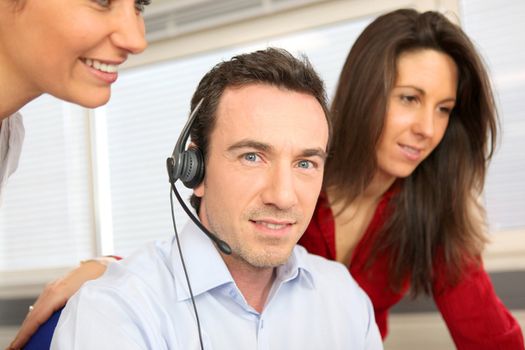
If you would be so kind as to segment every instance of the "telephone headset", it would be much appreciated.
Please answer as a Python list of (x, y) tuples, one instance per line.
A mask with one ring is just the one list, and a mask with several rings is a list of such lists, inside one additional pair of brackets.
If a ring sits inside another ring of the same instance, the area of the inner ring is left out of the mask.
[(175, 146), (171, 157), (168, 157), (166, 161), (170, 184), (177, 197), (182, 207), (190, 218), (217, 246), (224, 254), (230, 255), (232, 251), (229, 245), (220, 239), (203, 226), (201, 222), (194, 216), (182, 199), (175, 186), (175, 181), (180, 180), (188, 188), (192, 189), (196, 187), (203, 181), (204, 175), (204, 158), (200, 149), (192, 146), (187, 149), (185, 147), (188, 140), (191, 128), (196, 118), (199, 109), (202, 104), (204, 99), (202, 98), (191, 113), (179, 137)]
[(196, 187), (203, 181), (205, 169), (203, 154), (199, 148), (192, 146), (185, 150), (191, 129), (204, 99), (201, 99), (191, 113), (177, 141), (173, 151), (172, 156), (167, 158), (166, 162), (170, 186), (170, 197), (172, 221), (179, 254), (184, 272), (196, 320), (200, 345), (201, 350), (204, 350), (201, 330), (199, 318), (192, 290), (184, 260), (176, 227), (173, 205), (173, 198), (172, 193), (174, 193), (183, 209), (192, 221), (215, 243), (219, 250), (225, 254), (230, 255), (232, 251), (229, 245), (207, 229), (202, 224), (186, 205), (175, 185), (175, 181), (179, 180), (188, 188), (192, 189)]

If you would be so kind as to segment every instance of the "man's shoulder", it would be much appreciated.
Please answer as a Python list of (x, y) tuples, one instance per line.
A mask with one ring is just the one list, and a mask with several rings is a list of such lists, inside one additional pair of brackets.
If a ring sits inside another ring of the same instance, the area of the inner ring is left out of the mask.
[[(122, 260), (110, 264), (102, 277), (86, 283), (81, 290), (88, 291), (92, 293), (110, 293), (114, 295), (118, 295), (122, 298), (160, 298), (159, 291), (165, 291), (166, 285), (173, 282), (173, 278), (170, 253), (171, 246), (170, 242), (156, 241), (148, 244)], [(142, 293), (130, 292), (140, 290)]]
[[(66, 349), (74, 348), (73, 344), (82, 344), (84, 348), (105, 348), (118, 341), (119, 348), (134, 349), (145, 348), (150, 344), (162, 342), (163, 336), (163, 325), (167, 318), (166, 309), (174, 289), (168, 287), (172, 280), (170, 272), (169, 247), (169, 242), (154, 242), (140, 249), (122, 261), (111, 263), (103, 276), (95, 280), (85, 283), (79, 291), (68, 301), (62, 313), (53, 337), (54, 348)], [(161, 348), (156, 345), (150, 348)]]

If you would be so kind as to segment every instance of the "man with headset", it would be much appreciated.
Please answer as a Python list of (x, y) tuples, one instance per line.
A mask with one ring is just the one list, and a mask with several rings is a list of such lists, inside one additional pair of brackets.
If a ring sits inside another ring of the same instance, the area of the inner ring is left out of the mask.
[[(175, 148), (174, 156), (168, 159), (168, 169), (173, 188), (177, 178), (193, 190), (191, 201), (200, 221), (190, 221), (171, 242), (156, 242), (118, 263), (111, 264), (103, 276), (84, 285), (65, 307), (53, 337), (52, 349), (383, 349), (370, 301), (342, 265), (308, 253), (296, 243), (308, 225), (321, 189), (324, 163), (329, 147), (330, 129), (323, 83), (308, 62), (298, 60), (284, 50), (268, 49), (238, 56), (215, 66), (201, 81), (192, 99), (192, 115)], [(192, 144), (188, 150), (183, 150), (189, 132)]]

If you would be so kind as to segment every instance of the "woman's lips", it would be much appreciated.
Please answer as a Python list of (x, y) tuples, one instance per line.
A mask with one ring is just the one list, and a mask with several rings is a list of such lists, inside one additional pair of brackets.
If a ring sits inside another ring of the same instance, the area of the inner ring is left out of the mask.
[(405, 157), (412, 161), (417, 161), (421, 159), (423, 152), (422, 153), (422, 148), (418, 147), (415, 147), (403, 144), (399, 144), (400, 147), (402, 152)]
[(119, 64), (112, 63), (88, 58), (82, 58), (81, 61), (88, 67), (89, 71), (99, 79), (103, 81), (108, 84), (112, 84), (117, 80), (118, 76), (118, 68)]

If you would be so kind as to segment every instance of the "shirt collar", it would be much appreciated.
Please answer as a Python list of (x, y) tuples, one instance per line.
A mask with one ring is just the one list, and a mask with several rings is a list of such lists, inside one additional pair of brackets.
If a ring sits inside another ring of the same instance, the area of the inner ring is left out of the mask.
[[(235, 283), (223, 259), (214, 244), (192, 221), (188, 221), (179, 235), (182, 252), (194, 296), (210, 291), (221, 286)], [(277, 267), (275, 284), (282, 284), (290, 282), (302, 283), (309, 288), (315, 287), (312, 271), (313, 267), (307, 258), (308, 254), (304, 248), (296, 245), (290, 257), (286, 263)], [(182, 301), (190, 298), (184, 273), (180, 258), (176, 240), (174, 239), (172, 246), (171, 259), (177, 292), (177, 300)]]
[(277, 268), (276, 279), (276, 283), (286, 283), (292, 281), (296, 281), (303, 283), (310, 288), (314, 288), (315, 287), (313, 271), (313, 267), (307, 256), (309, 255), (303, 247), (296, 245), (293, 250), (291, 255), (287, 262)]
[[(181, 248), (194, 296), (198, 295), (225, 284), (234, 283), (233, 279), (217, 249), (211, 240), (189, 219), (182, 231), (179, 234)], [(172, 246), (171, 259), (173, 267), (175, 282), (177, 289), (177, 299), (180, 301), (190, 298), (187, 285), (186, 279), (182, 265), (176, 240), (174, 239)]]

